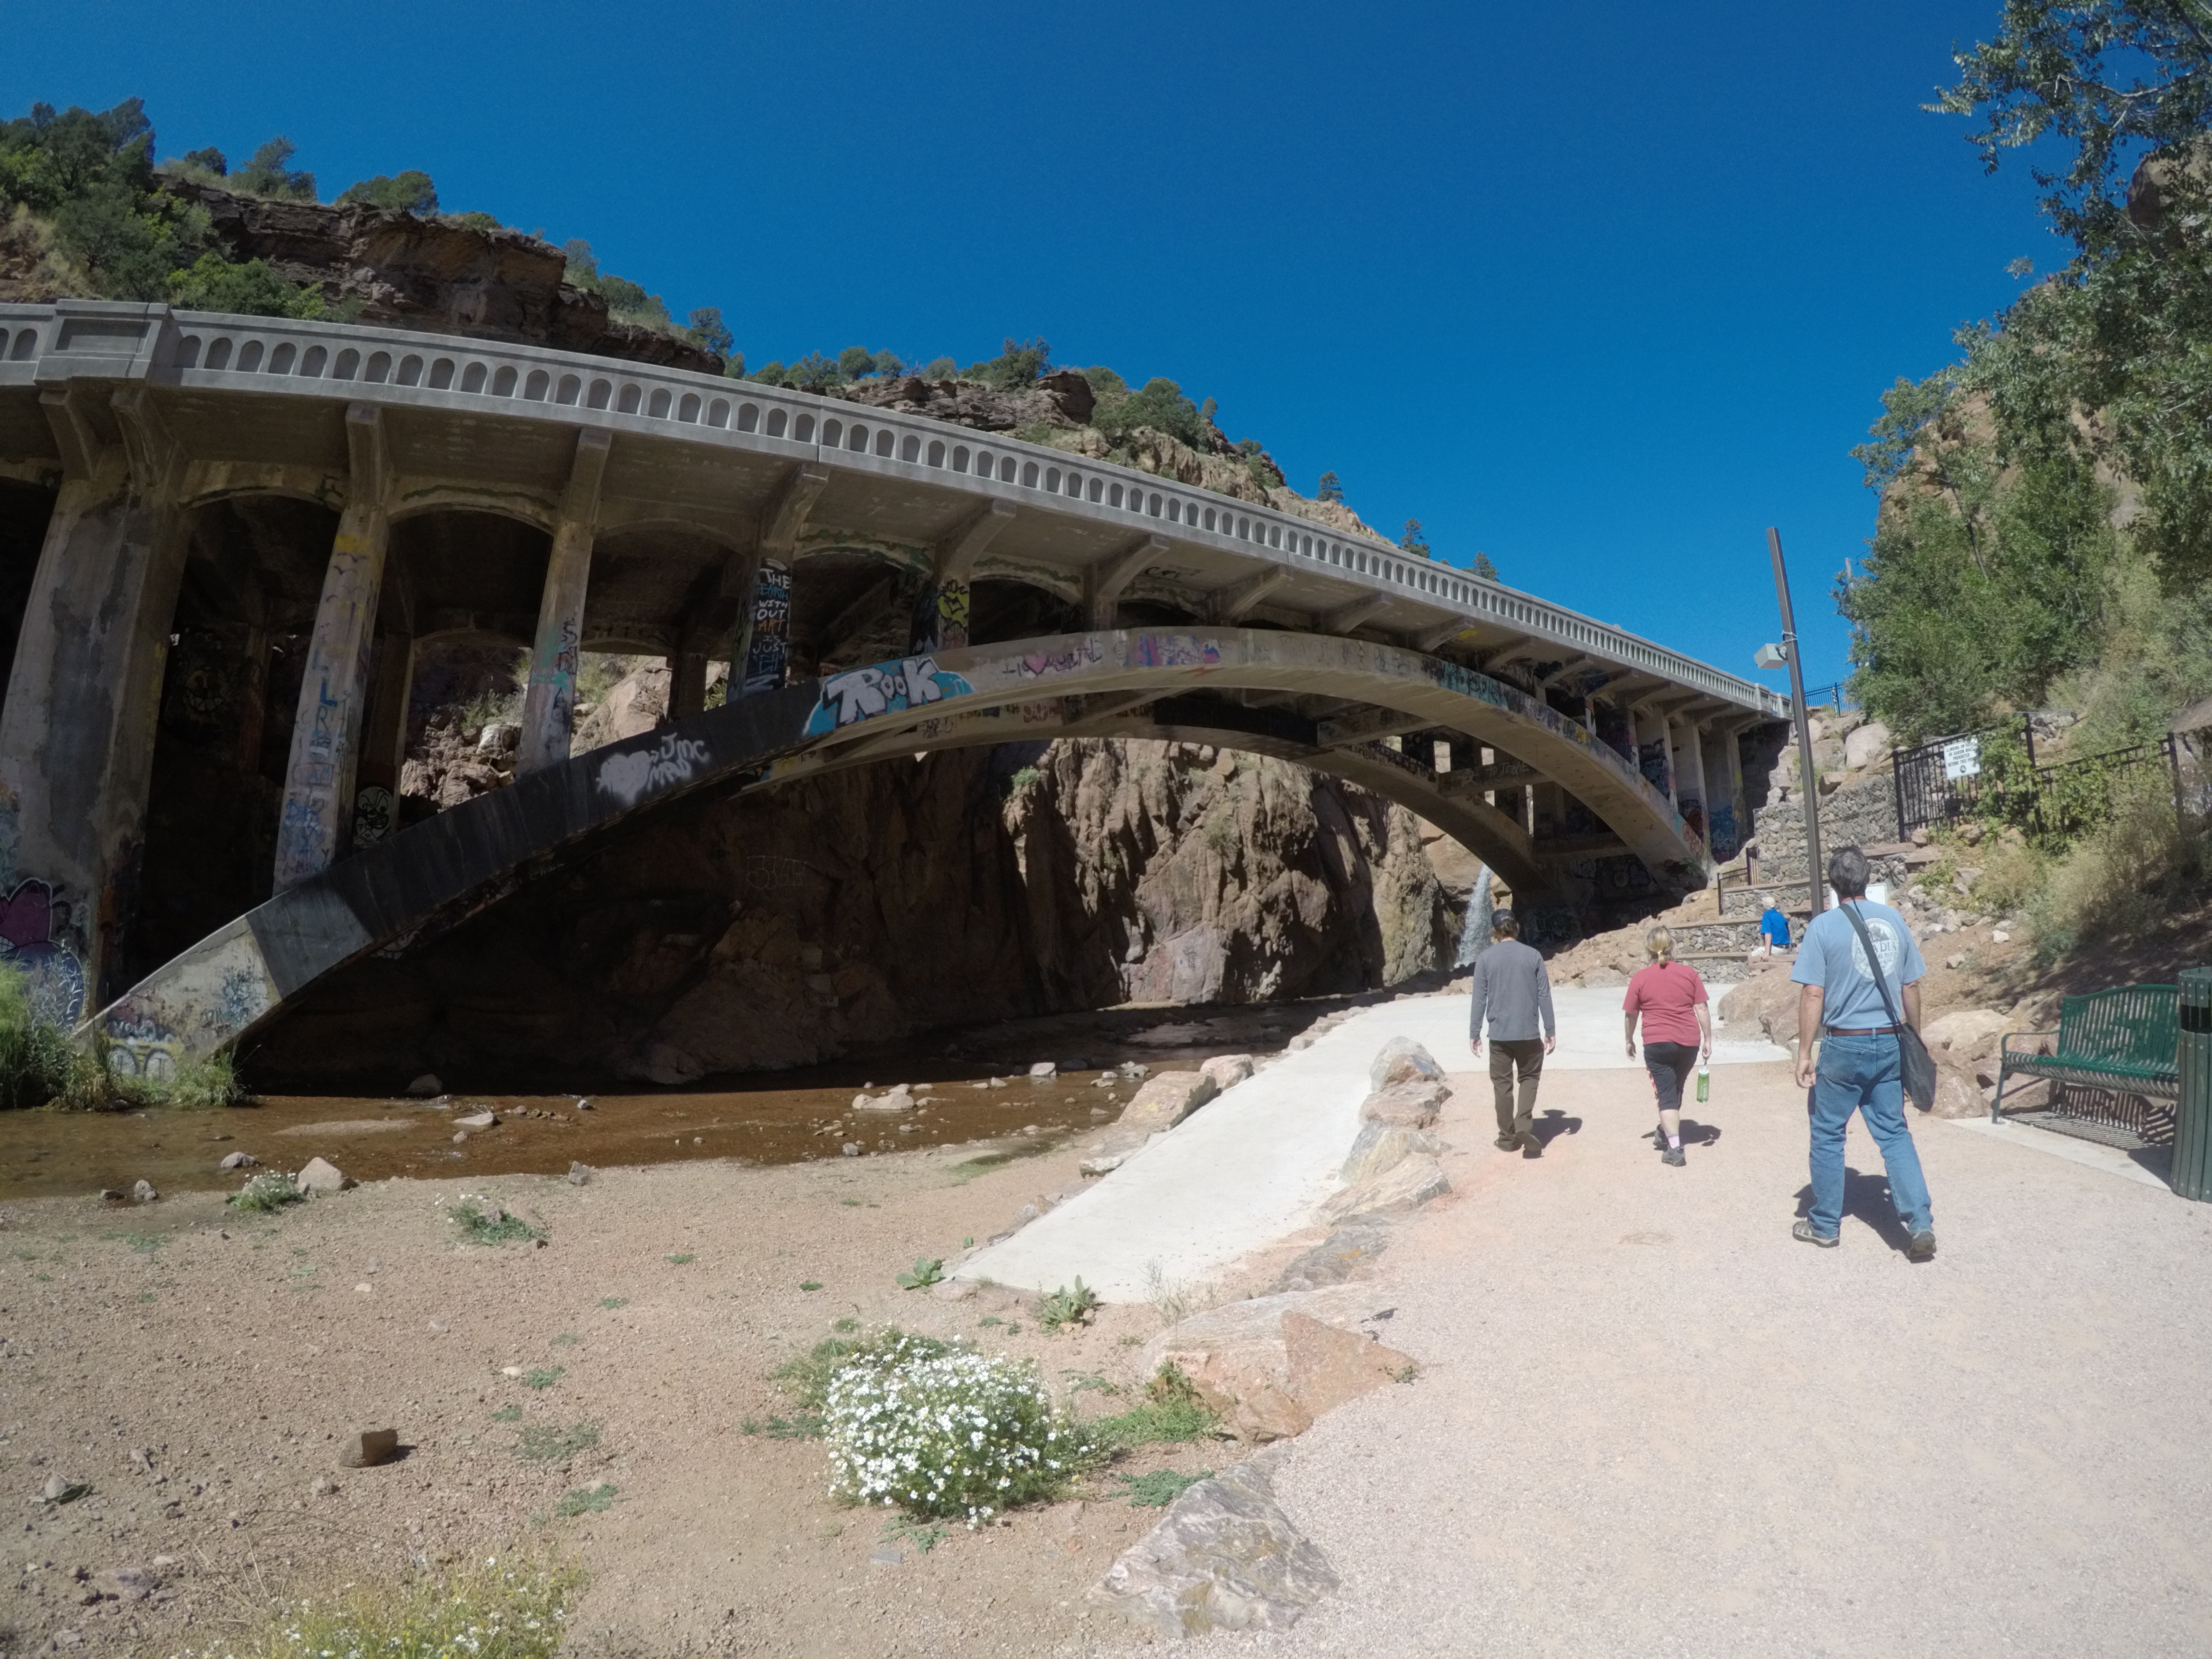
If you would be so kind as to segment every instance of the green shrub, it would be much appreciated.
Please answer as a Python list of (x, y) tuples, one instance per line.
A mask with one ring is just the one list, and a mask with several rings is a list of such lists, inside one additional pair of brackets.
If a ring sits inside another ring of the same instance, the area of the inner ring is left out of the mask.
[(1087, 1427), (1103, 1446), (1126, 1450), (1153, 1443), (1189, 1443), (1212, 1432), (1218, 1424), (1216, 1414), (1205, 1405), (1186, 1373), (1172, 1364), (1164, 1364), (1146, 1385), (1146, 1399), (1130, 1411), (1092, 1421)]
[(908, 1334), (893, 1326), (866, 1336), (841, 1335), (823, 1340), (808, 1352), (787, 1362), (770, 1375), (805, 1412), (818, 1413), (824, 1408), (830, 1381), (841, 1370), (854, 1365), (882, 1367), (905, 1358), (936, 1356), (962, 1351), (957, 1345), (927, 1337)]
[(1072, 1286), (1063, 1286), (1043, 1297), (1039, 1305), (1038, 1323), (1049, 1333), (1068, 1325), (1086, 1323), (1101, 1304), (1098, 1297), (1077, 1276)]
[(317, 199), (316, 182), (313, 173), (291, 169), (286, 165), (296, 152), (296, 146), (280, 135), (260, 145), (246, 166), (230, 174), (226, 181), (228, 187), (241, 192), (273, 198), (313, 202)]
[(466, 1198), (448, 1210), (449, 1216), (459, 1225), (471, 1243), (489, 1246), (511, 1242), (521, 1242), (544, 1237), (544, 1232), (495, 1205), (488, 1210), (475, 1199)]
[(1139, 391), (1113, 399), (1102, 398), (1091, 422), (1110, 439), (1119, 441), (1142, 427), (1170, 436), (1194, 447), (1203, 445), (1202, 422), (1196, 404), (1182, 392), (1178, 384), (1164, 378), (1154, 378)]
[(894, 1347), (872, 1363), (849, 1364), (833, 1375), (826, 1395), (824, 1435), (833, 1469), (833, 1489), (853, 1502), (902, 1507), (915, 1516), (963, 1519), (972, 1527), (1012, 1506), (1052, 1498), (1099, 1455), (1088, 1433), (1055, 1412), (1033, 1365), (1007, 1358), (992, 1358), (971, 1352), (930, 1353), (915, 1343), (910, 1352)]
[(359, 204), (382, 210), (405, 211), (420, 215), (435, 214), (439, 209), (438, 197), (431, 178), (424, 172), (410, 169), (395, 176), (378, 175), (349, 186), (337, 198), (338, 205)]
[(273, 1213), (289, 1206), (303, 1201), (306, 1196), (297, 1187), (292, 1177), (276, 1170), (262, 1170), (249, 1178), (240, 1191), (227, 1200), (230, 1206), (254, 1213)]
[(30, 1005), (27, 983), (21, 971), (10, 966), (0, 966), (0, 1110), (42, 1106), (64, 1093), (68, 1087), (74, 1058), (64, 1032), (36, 1017)]
[(1002, 340), (1003, 350), (998, 357), (971, 365), (963, 377), (1006, 391), (1026, 390), (1051, 368), (1048, 343), (1041, 337), (1018, 342), (1010, 337)]

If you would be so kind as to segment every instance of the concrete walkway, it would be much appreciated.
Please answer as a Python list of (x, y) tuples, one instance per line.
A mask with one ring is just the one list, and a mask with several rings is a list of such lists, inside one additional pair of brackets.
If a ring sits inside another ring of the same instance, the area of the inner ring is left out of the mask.
[[(1227, 1092), (1070, 1201), (961, 1265), (958, 1275), (1043, 1291), (1070, 1284), (1079, 1276), (1107, 1301), (1141, 1301), (1156, 1279), (1182, 1286), (1204, 1283), (1246, 1255), (1310, 1224), (1315, 1207), (1341, 1185), (1337, 1173), (1356, 1135), (1372, 1058), (1393, 1035), (1418, 1039), (1448, 1068), (1468, 1064), (1464, 994), (1406, 998), (1366, 1010)], [(1617, 1068), (1637, 1075), (1608, 1085), (1648, 1109), (1648, 1089), (1622, 1049), (1619, 990), (1556, 990), (1561, 1043), (1547, 1072)], [(1763, 1041), (1717, 1043), (1714, 1062), (1728, 1066), (1774, 1059), (1781, 1052)], [(1461, 1080), (1462, 1108), (1471, 1085), (1488, 1102), (1487, 1079)]]
[(1388, 1339), (1424, 1366), (1412, 1387), (1382, 1389), (1328, 1415), (1295, 1443), (1277, 1492), (1343, 1577), (1345, 1587), (1286, 1634), (1203, 1638), (1190, 1650), (1217, 1656), (2164, 1656), (2212, 1652), (2212, 1210), (2050, 1146), (2063, 1138), (2022, 1127), (2000, 1135), (1917, 1116), (1912, 1126), (1933, 1194), (1942, 1254), (1923, 1267), (1904, 1261), (1875, 1148), (1855, 1123), (1841, 1249), (1817, 1251), (1789, 1237), (1806, 1182), (1803, 1098), (1782, 1065), (1736, 1068), (1703, 1109), (1686, 1169), (1661, 1166), (1646, 1140), (1647, 1103), (1601, 1072), (1565, 1072), (1546, 1089), (1568, 1127), (1534, 1163), (1491, 1150), (1481, 1097), (1464, 1086), (1444, 1115), (1454, 1194), (1407, 1226), (1376, 1271), (1396, 1309)]

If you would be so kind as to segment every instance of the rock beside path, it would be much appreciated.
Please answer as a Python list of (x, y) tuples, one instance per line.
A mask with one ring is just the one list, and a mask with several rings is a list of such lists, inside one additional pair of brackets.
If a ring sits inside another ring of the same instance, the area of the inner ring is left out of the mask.
[(1340, 1176), (1346, 1182), (1354, 1184), (1383, 1175), (1412, 1154), (1433, 1157), (1442, 1150), (1442, 1144), (1428, 1133), (1398, 1125), (1370, 1121), (1364, 1124), (1341, 1169)]
[(1160, 1073), (1140, 1086), (1117, 1121), (1121, 1127), (1148, 1133), (1173, 1127), (1220, 1092), (1215, 1079), (1200, 1071)]
[(1259, 1297), (1210, 1310), (1162, 1332), (1145, 1351), (1148, 1369), (1171, 1363), (1182, 1370), (1205, 1402), (1239, 1438), (1257, 1443), (1296, 1436), (1327, 1411), (1406, 1373), (1413, 1362), (1352, 1325), (1374, 1311), (1371, 1294), (1358, 1287), (1340, 1286), (1333, 1290)]
[(1202, 1635), (1215, 1629), (1284, 1631), (1341, 1583), (1324, 1553), (1294, 1526), (1275, 1499), (1265, 1453), (1188, 1489), (1149, 1533), (1123, 1553), (1087, 1596), (1157, 1637), (1172, 1640)]
[(1371, 1264), (1391, 1243), (1391, 1229), (1380, 1217), (1364, 1216), (1336, 1228), (1327, 1239), (1293, 1259), (1284, 1269), (1274, 1289), (1279, 1293), (1312, 1291), (1344, 1283), (1359, 1269)]
[(1205, 1076), (1212, 1079), (1218, 1091), (1224, 1092), (1253, 1076), (1256, 1068), (1251, 1054), (1232, 1054), (1212, 1057), (1205, 1062), (1200, 1069)]
[(1364, 1214), (1383, 1214), (1413, 1210), (1450, 1191), (1449, 1182), (1435, 1156), (1412, 1152), (1382, 1172), (1344, 1188), (1320, 1206), (1320, 1219), (1334, 1221)]
[(1442, 1106), (1450, 1097), (1450, 1090), (1441, 1081), (1420, 1080), (1405, 1082), (1382, 1088), (1370, 1095), (1363, 1104), (1360, 1116), (1364, 1123), (1378, 1123), (1413, 1130), (1425, 1130), (1435, 1122)]
[(1413, 1039), (1401, 1036), (1390, 1038), (1379, 1051), (1370, 1066), (1370, 1088), (1379, 1091), (1408, 1082), (1441, 1082), (1445, 1075), (1443, 1069), (1425, 1047)]

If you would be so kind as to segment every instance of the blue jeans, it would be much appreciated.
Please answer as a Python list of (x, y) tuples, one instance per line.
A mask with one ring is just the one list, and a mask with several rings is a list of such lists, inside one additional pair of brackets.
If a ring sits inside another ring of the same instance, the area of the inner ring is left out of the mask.
[(1884, 1158), (1895, 1209), (1909, 1233), (1932, 1231), (1932, 1208), (1917, 1151), (1902, 1112), (1903, 1091), (1898, 1038), (1893, 1035), (1855, 1036), (1829, 1035), (1823, 1040), (1814, 1091), (1810, 1127), (1811, 1227), (1823, 1237), (1834, 1237), (1839, 1231), (1844, 1188), (1844, 1135), (1854, 1109), (1861, 1113)]

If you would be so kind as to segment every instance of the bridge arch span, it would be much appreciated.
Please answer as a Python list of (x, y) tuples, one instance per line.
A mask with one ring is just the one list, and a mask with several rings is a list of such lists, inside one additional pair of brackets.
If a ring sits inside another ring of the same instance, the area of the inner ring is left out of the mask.
[[(1201, 739), (1279, 755), (1357, 781), (1437, 822), (1527, 891), (1541, 890), (1548, 876), (1522, 828), (1480, 798), (1369, 734), (1413, 728), (1457, 732), (1511, 754), (1571, 790), (1650, 866), (1687, 884), (1701, 875), (1702, 849), (1680, 817), (1626, 760), (1526, 694), (1448, 662), (1374, 642), (1256, 630), (1168, 632), (1120, 630), (1046, 637), (888, 660), (740, 701), (541, 770), (360, 851), (215, 932), (143, 978), (89, 1024), (122, 1034), (161, 1030), (182, 1054), (205, 1054), (238, 1039), (321, 976), (372, 951), (396, 948), (500, 899), (637, 815), (705, 790), (763, 787), (817, 772), (921, 750), (1047, 736), (1206, 734)], [(1282, 702), (1236, 701), (1254, 691)], [(1316, 719), (1316, 701), (1339, 711)]]

